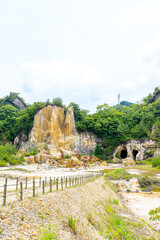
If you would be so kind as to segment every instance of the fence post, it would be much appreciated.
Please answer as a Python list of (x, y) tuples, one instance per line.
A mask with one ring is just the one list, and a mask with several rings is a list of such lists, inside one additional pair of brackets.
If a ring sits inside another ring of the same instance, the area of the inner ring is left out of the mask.
[(69, 177), (69, 186), (71, 186), (71, 177)]
[(16, 183), (16, 191), (18, 191), (18, 180), (19, 180), (17, 176)]
[(45, 186), (47, 186), (47, 177), (45, 177)]
[(35, 197), (35, 178), (33, 178), (33, 197)]
[(61, 189), (63, 189), (63, 178), (61, 176)]
[(39, 179), (39, 187), (41, 187), (41, 176)]
[(4, 189), (3, 202), (3, 206), (6, 206), (6, 199), (7, 195), (6, 197), (7, 193), (7, 184), (4, 184)]
[(26, 176), (25, 183), (25, 189), (27, 189), (27, 184), (28, 178)]
[(43, 194), (45, 194), (45, 180), (42, 181)]
[(24, 200), (23, 199), (23, 182), (20, 182), (20, 201)]
[(52, 192), (52, 178), (50, 176), (50, 192)]
[(58, 178), (57, 176), (56, 185), (56, 190), (58, 190)]
[(7, 184), (7, 182), (8, 180), (6, 176), (5, 181), (6, 186)]

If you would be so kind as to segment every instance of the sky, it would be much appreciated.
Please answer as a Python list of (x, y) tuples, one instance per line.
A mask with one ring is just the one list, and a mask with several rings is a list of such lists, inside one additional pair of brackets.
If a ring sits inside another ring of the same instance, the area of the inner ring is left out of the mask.
[(132, 102), (140, 102), (144, 97), (153, 92), (155, 87), (160, 85), (160, 0), (84, 0), (19, 0), (6, 0), (0, 2), (0, 99), (12, 92), (20, 93), (27, 103), (50, 100), (56, 97), (61, 97), (65, 106), (72, 102), (78, 103), (81, 108), (90, 110), (91, 113), (96, 111), (97, 106), (106, 103), (111, 106), (117, 104), (119, 92), (122, 100), (126, 100)]

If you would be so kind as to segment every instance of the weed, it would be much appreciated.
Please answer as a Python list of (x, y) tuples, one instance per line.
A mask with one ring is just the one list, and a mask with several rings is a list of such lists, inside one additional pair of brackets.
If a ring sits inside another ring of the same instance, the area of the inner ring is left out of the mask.
[(0, 234), (2, 234), (2, 228), (0, 228)]
[(42, 222), (45, 217), (40, 210), (39, 212), (38, 210), (39, 216), (42, 220)]
[(92, 213), (90, 211), (88, 212), (87, 213), (87, 218), (89, 222), (93, 225), (94, 221)]
[(69, 215), (68, 218), (68, 226), (72, 229), (75, 234), (76, 232), (76, 220), (71, 217), (73, 216)]
[(112, 180), (118, 180), (123, 179), (128, 180), (134, 176), (126, 172), (126, 170), (120, 169), (116, 169), (106, 174), (105, 175), (106, 178)]
[(24, 215), (21, 216), (21, 221), (24, 221)]
[(41, 234), (42, 233), (40, 237), (39, 236), (38, 240), (58, 240), (57, 231), (58, 231), (56, 226), (54, 226), (51, 224), (47, 226), (40, 230)]
[(111, 199), (110, 198), (109, 203), (113, 204), (118, 205), (119, 203), (117, 199), (112, 199), (114, 200)]

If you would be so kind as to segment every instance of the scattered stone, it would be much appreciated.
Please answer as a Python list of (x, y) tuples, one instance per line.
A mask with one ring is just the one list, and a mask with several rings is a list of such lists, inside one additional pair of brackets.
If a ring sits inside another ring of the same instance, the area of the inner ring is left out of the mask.
[(123, 161), (123, 166), (134, 166), (136, 163), (133, 159), (128, 157), (127, 159), (126, 157)]

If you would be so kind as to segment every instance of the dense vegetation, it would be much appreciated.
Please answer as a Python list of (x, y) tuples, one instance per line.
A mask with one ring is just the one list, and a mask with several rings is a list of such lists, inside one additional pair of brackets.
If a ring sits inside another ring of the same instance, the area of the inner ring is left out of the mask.
[[(102, 159), (110, 159), (114, 148), (121, 143), (133, 139), (141, 140), (143, 139), (150, 138), (157, 141), (160, 146), (160, 99), (157, 99), (154, 103), (152, 100), (160, 90), (159, 88), (155, 88), (154, 94), (149, 94), (148, 97), (144, 98), (141, 103), (133, 104), (126, 101), (121, 103), (128, 106), (122, 107), (118, 110), (105, 104), (97, 107), (97, 111), (93, 114), (89, 114), (89, 111), (80, 108), (78, 104), (71, 102), (69, 106), (73, 106), (75, 116), (76, 124), (78, 132), (83, 132), (85, 131), (92, 132), (98, 136), (102, 140), (102, 144), (97, 146), (95, 154)], [(3, 143), (9, 142), (13, 142), (15, 137), (22, 132), (27, 135), (30, 131), (33, 125), (34, 116), (40, 109), (49, 104), (53, 105), (57, 105), (62, 107), (67, 111), (67, 107), (63, 103), (62, 99), (58, 97), (53, 99), (51, 103), (49, 99), (45, 102), (38, 102), (31, 105), (27, 105), (23, 99), (19, 97), (19, 94), (15, 93), (10, 93), (10, 95), (0, 100), (0, 142)], [(12, 104), (15, 98), (17, 98), (23, 102), (26, 108), (20, 111), (20, 109)]]

